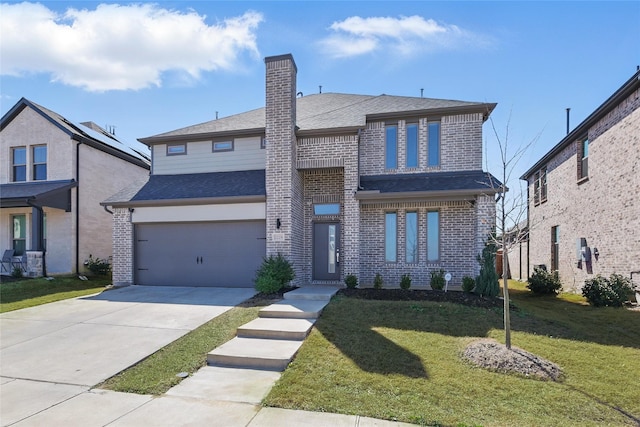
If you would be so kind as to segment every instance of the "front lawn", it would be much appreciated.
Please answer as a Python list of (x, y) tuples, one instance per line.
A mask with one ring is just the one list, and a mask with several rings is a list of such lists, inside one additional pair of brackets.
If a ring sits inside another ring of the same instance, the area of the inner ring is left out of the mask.
[(519, 310), (512, 311), (512, 344), (558, 364), (564, 371), (563, 382), (548, 382), (486, 371), (462, 361), (459, 356), (467, 344), (478, 338), (493, 338), (503, 342), (502, 310), (471, 307), (443, 302), (376, 301), (336, 296), (325, 310), (295, 359), (263, 402), (269, 406), (360, 415), (426, 425), (541, 426), (637, 425), (640, 418), (640, 390), (637, 373), (640, 356), (640, 313), (622, 309), (603, 308), (593, 309), (577, 296), (534, 297), (521, 285), (513, 285), (512, 298)]
[(78, 297), (97, 293), (103, 291), (107, 285), (111, 284), (111, 276), (94, 276), (88, 277), (88, 280), (84, 281), (75, 276), (54, 277), (52, 281), (44, 278), (24, 278), (17, 280), (10, 280), (3, 275), (0, 285), (0, 313), (21, 309), (66, 299)]

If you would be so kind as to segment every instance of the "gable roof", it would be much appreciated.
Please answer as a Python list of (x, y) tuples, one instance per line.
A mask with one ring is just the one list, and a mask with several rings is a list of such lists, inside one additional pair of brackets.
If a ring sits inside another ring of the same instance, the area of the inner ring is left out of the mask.
[[(369, 119), (387, 119), (461, 113), (483, 113), (485, 120), (497, 104), (450, 100), (382, 95), (376, 96), (333, 93), (323, 93), (296, 98), (296, 123), (299, 136), (308, 133), (324, 133), (338, 130), (353, 131), (363, 128)], [(190, 140), (230, 135), (247, 135), (265, 133), (265, 107), (144, 138), (138, 140), (148, 145), (179, 140)]]
[(635, 91), (640, 89), (640, 70), (637, 70), (635, 74), (628, 80), (615, 92), (575, 128), (568, 134), (555, 146), (523, 174), (519, 179), (526, 180), (555, 156), (571, 144), (580, 138), (587, 135), (588, 130), (591, 127), (613, 110), (618, 104), (628, 97)]
[(81, 142), (147, 169), (150, 169), (150, 154), (147, 147), (137, 142), (131, 143), (124, 143), (98, 126), (91, 122), (82, 123), (76, 123), (69, 120), (57, 113), (31, 101), (25, 98), (21, 98), (0, 120), (0, 130), (4, 129), (8, 124), (26, 108), (30, 108), (68, 135), (72, 139)]

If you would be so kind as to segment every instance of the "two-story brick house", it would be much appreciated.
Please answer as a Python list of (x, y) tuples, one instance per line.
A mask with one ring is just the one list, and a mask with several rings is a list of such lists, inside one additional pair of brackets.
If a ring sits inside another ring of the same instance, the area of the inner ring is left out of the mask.
[[(37, 262), (27, 270), (28, 275), (84, 272), (83, 263), (91, 253), (94, 257), (107, 258), (112, 255), (112, 216), (99, 204), (102, 200), (130, 184), (132, 180), (146, 180), (149, 174), (150, 160), (147, 147), (137, 142), (131, 145), (125, 144), (93, 122), (75, 123), (52, 111), (22, 97), (0, 120), (0, 251), (13, 250), (19, 261), (26, 252), (39, 256)], [(10, 266), (5, 265), (5, 273), (9, 273)]]
[(375, 96), (327, 93), (304, 96), (296, 92), (296, 66), (291, 54), (266, 58), (266, 107), (139, 140), (152, 149), (152, 173), (147, 184), (125, 190), (102, 203), (114, 209), (114, 282), (161, 285), (250, 286), (264, 255), (281, 253), (293, 261), (297, 285), (341, 283), (347, 274), (356, 274), (363, 285), (372, 284), (375, 274), (380, 273), (388, 287), (398, 286), (401, 275), (409, 272), (415, 285), (427, 285), (430, 271), (441, 268), (453, 275), (452, 285), (460, 284), (463, 275), (475, 276), (479, 269), (476, 259), (495, 223), (495, 178), (482, 171), (482, 126), (496, 104), (379, 95)]
[(614, 272), (629, 277), (631, 272), (640, 270), (640, 70), (634, 75), (527, 171), (520, 179), (528, 181), (529, 247), (529, 273), (537, 265), (545, 265), (547, 269), (558, 271), (565, 290), (579, 290), (586, 280), (597, 274), (608, 276)]

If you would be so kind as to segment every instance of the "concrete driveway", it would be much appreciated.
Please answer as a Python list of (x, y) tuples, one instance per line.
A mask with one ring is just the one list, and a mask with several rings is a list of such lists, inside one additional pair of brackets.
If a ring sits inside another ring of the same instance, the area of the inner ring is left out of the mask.
[(9, 425), (86, 392), (92, 387), (137, 362), (178, 338), (250, 297), (256, 292), (252, 289), (131, 286), (107, 291), (97, 295), (62, 301), (7, 313), (0, 314), (0, 426)]

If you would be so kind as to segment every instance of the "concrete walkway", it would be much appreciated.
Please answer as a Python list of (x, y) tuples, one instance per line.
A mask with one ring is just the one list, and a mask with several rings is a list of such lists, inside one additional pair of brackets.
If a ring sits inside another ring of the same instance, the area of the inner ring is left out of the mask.
[[(226, 366), (206, 366), (162, 396), (135, 395), (91, 388), (254, 294), (252, 289), (190, 288), (174, 287), (131, 287), (108, 291), (96, 296), (73, 299), (0, 315), (0, 426), (7, 426), (199, 426), (203, 425), (257, 427), (282, 426), (397, 426), (404, 424), (354, 416), (297, 411), (274, 408), (261, 408), (260, 403), (280, 376), (280, 371)], [(321, 310), (316, 301), (321, 298), (309, 288), (301, 288), (289, 297), (303, 300), (286, 300), (265, 309), (261, 316), (280, 323), (283, 315), (299, 319), (315, 319)], [(255, 323), (239, 330), (241, 334), (257, 329), (260, 333), (272, 329)], [(325, 288), (315, 288), (323, 293), (330, 292)], [(275, 337), (273, 342), (290, 339)]]

